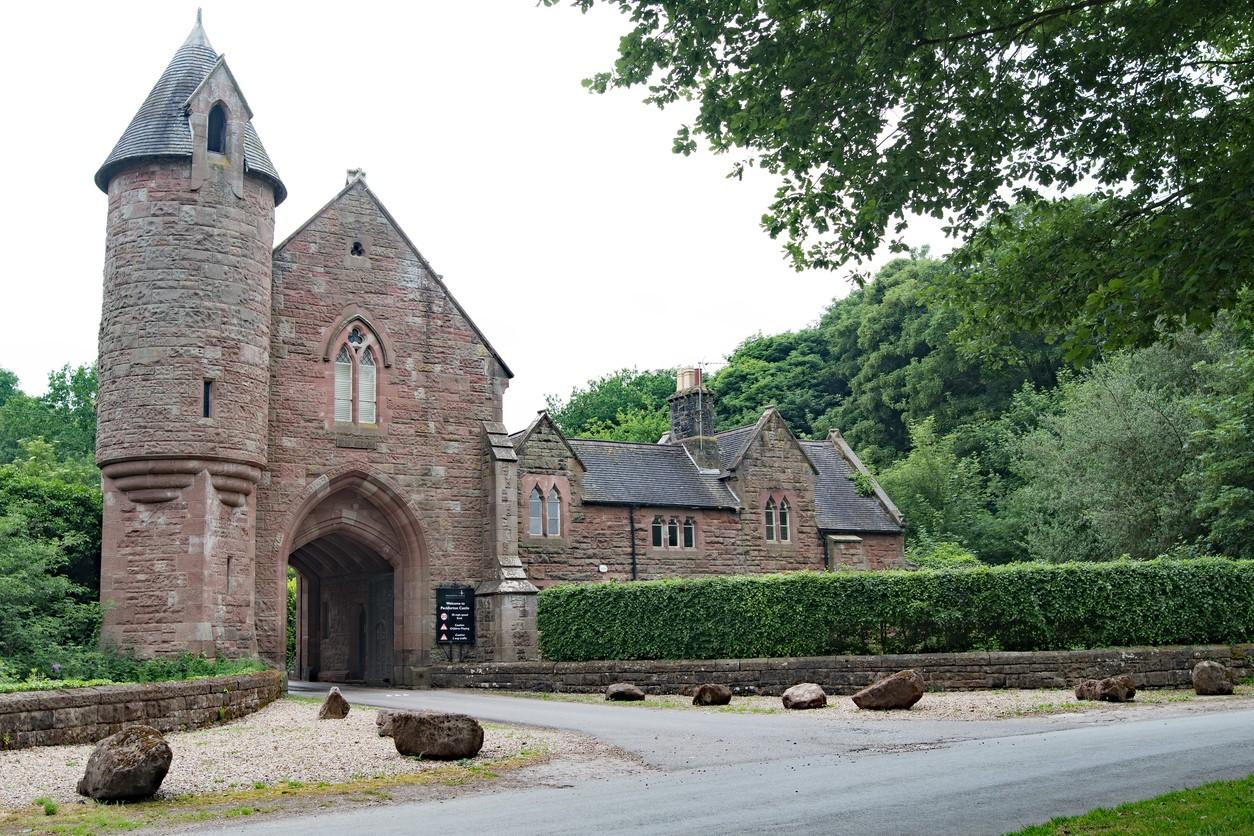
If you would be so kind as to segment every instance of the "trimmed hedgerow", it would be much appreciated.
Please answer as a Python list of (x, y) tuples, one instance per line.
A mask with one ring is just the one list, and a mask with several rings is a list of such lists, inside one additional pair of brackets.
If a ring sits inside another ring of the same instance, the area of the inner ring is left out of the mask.
[(1241, 642), (1254, 639), (1254, 562), (1209, 558), (1192, 560), (1119, 561), (1099, 564), (1023, 564), (971, 569), (783, 574), (558, 586), (540, 592), (538, 612), (541, 651), (546, 658), (559, 661), (606, 659), (699, 659), (986, 650), (1053, 650), (1119, 646)]

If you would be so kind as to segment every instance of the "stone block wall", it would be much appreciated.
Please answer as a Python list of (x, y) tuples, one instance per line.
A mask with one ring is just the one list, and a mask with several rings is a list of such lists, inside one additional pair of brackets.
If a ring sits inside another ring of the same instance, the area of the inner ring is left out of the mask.
[(46, 691), (0, 694), (0, 749), (15, 749), (39, 746), (93, 743), (130, 725), (143, 724), (164, 732), (201, 728), (241, 717), (256, 711), (281, 696), (283, 688), (282, 674), (274, 669), (252, 674), (173, 682), (103, 686)]
[(535, 662), (441, 665), (429, 672), (432, 686), (552, 692), (595, 693), (616, 682), (630, 682), (650, 693), (681, 693), (703, 682), (725, 683), (737, 694), (778, 695), (793, 684), (816, 681), (830, 694), (851, 694), (882, 677), (904, 669), (918, 670), (932, 691), (1014, 688), (1070, 688), (1081, 680), (1128, 673), (1141, 688), (1191, 688), (1191, 671), (1196, 662), (1206, 659), (1223, 663), (1242, 677), (1254, 673), (1254, 644), (1124, 648), (1038, 652), (985, 652), (724, 660), (604, 661), (573, 663)]

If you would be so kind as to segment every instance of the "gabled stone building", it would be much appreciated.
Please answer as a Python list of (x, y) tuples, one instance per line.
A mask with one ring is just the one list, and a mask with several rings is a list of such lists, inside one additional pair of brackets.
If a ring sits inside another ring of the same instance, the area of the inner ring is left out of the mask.
[(416, 684), (437, 658), (436, 589), (449, 586), (474, 588), (477, 659), (510, 660), (534, 656), (536, 588), (554, 582), (897, 565), (902, 556), (902, 519), (880, 489), (863, 497), (851, 477), (864, 469), (837, 433), (823, 441), (798, 441), (772, 408), (753, 426), (715, 434), (712, 399), (695, 371), (684, 372), (671, 405), (673, 432), (655, 446), (566, 439), (545, 414), (513, 437), (502, 426), (502, 403), (512, 372), (358, 173), (351, 171), (344, 189), (273, 250), (274, 211), (287, 192), (251, 123), (252, 112), (226, 62), (213, 50), (198, 20), (100, 170), (95, 182), (109, 197), (99, 362), (98, 455), (105, 499), (102, 556), (103, 641), (147, 655), (189, 651), (284, 661), (287, 567), (298, 574), (297, 676)]

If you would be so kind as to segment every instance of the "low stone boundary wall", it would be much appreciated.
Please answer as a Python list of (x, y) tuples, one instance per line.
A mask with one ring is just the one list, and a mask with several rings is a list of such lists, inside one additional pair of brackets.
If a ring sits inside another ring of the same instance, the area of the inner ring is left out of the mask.
[(1072, 651), (984, 652), (689, 661), (601, 661), (570, 663), (531, 662), (442, 665), (431, 669), (432, 686), (530, 691), (598, 692), (613, 682), (630, 682), (651, 693), (680, 693), (702, 682), (726, 683), (735, 693), (777, 695), (798, 682), (818, 682), (830, 694), (850, 694), (888, 674), (905, 669), (917, 669), (932, 691), (1014, 688), (1071, 688), (1080, 680), (1128, 673), (1141, 688), (1190, 688), (1192, 667), (1206, 658), (1232, 667), (1239, 678), (1254, 674), (1254, 644), (1233, 645), (1120, 648)]
[(16, 749), (37, 746), (92, 743), (132, 724), (144, 724), (163, 732), (201, 728), (252, 713), (282, 695), (283, 677), (279, 671), (267, 670), (259, 673), (170, 682), (116, 685), (0, 694), (0, 749)]

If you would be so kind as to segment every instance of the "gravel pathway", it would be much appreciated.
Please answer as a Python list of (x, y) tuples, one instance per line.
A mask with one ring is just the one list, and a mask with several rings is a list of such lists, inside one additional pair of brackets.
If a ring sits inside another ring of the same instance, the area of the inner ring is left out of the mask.
[[(309, 785), (406, 774), (437, 768), (443, 764), (399, 756), (391, 739), (377, 736), (375, 709), (354, 706), (345, 720), (317, 720), (318, 704), (283, 698), (252, 715), (224, 726), (166, 735), (175, 755), (159, 795), (163, 797), (220, 792), (293, 782)], [(35, 797), (46, 796), (65, 803), (79, 799), (74, 788), (94, 747), (90, 744), (0, 751), (0, 809), (28, 805)], [(485, 741), (480, 759), (514, 757), (525, 750), (547, 752), (554, 755), (580, 754), (597, 744), (579, 735), (566, 732), (485, 723)]]
[(929, 692), (909, 711), (869, 711), (858, 709), (847, 695), (828, 695), (828, 706), (822, 710), (790, 711), (783, 709), (779, 697), (755, 696), (735, 696), (730, 706), (698, 708), (691, 705), (691, 698), (675, 695), (649, 695), (644, 702), (607, 702), (601, 694), (486, 692), (546, 700), (601, 704), (627, 708), (672, 708), (696, 711), (754, 714), (786, 714), (831, 720), (992, 720), (1071, 713), (1134, 716), (1165, 707), (1186, 712), (1254, 707), (1254, 686), (1238, 685), (1234, 696), (1200, 697), (1189, 690), (1161, 690), (1139, 691), (1133, 703), (1077, 702), (1073, 691), (1058, 689), (1001, 690), (958, 692)]

